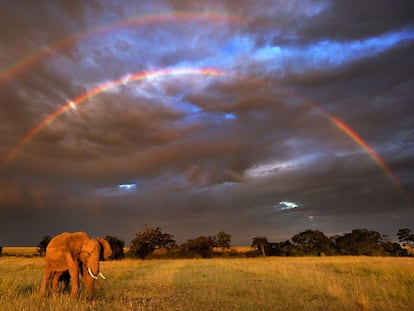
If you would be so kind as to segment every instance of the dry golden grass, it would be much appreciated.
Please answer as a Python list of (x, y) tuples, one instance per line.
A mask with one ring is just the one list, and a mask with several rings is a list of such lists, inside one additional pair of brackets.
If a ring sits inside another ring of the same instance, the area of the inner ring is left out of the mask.
[(213, 248), (214, 252), (221, 252), (225, 253), (229, 252), (244, 253), (256, 250), (256, 248), (255, 247), (243, 246), (233, 246), (229, 248), (215, 247)]
[(44, 263), (43, 258), (0, 257), (0, 310), (245, 310), (366, 310), (414, 310), (412, 295), (414, 291), (414, 258), (342, 257), (260, 258), (150, 260), (130, 260), (102, 262), (102, 271), (109, 278), (105, 281), (99, 280), (96, 285), (95, 290), (96, 301), (91, 305), (83, 299), (73, 300), (63, 293), (55, 297), (39, 298), (38, 293), (41, 281)]
[(38, 251), (38, 247), (3, 247), (2, 254), (4, 256), (36, 256), (39, 254)]

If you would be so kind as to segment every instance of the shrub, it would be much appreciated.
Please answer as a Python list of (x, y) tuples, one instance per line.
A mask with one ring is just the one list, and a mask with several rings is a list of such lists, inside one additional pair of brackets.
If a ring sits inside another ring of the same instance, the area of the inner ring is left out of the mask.
[(115, 260), (117, 260), (125, 258), (124, 249), (125, 243), (124, 241), (112, 236), (106, 236), (105, 240), (107, 240), (112, 250), (112, 254), (110, 257), (110, 259)]
[(52, 236), (44, 236), (41, 240), (36, 246), (39, 247), (39, 251), (38, 249), (39, 255), (40, 257), (44, 257), (46, 253), (46, 249), (52, 238), (50, 237)]

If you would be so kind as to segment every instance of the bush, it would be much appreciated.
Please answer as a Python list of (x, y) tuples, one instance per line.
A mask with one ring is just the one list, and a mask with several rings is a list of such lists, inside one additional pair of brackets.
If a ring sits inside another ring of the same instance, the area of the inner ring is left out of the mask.
[(130, 253), (133, 258), (137, 257), (143, 259), (152, 253), (155, 249), (162, 248), (170, 249), (176, 246), (176, 243), (171, 234), (162, 233), (161, 227), (153, 228), (145, 226), (143, 231), (136, 233), (136, 239), (132, 240), (132, 244), (130, 249)]
[(209, 258), (213, 257), (213, 248), (215, 244), (215, 241), (210, 238), (212, 237), (199, 236), (201, 237), (199, 237), (195, 239), (189, 240), (180, 247), (181, 254), (183, 257), (190, 258), (198, 257), (205, 258)]
[(41, 240), (36, 246), (39, 247), (39, 251), (38, 249), (39, 255), (40, 257), (44, 257), (46, 253), (46, 249), (52, 238), (50, 237), (52, 236), (44, 236)]
[(117, 260), (125, 258), (124, 249), (125, 243), (124, 241), (112, 236), (106, 236), (105, 240), (109, 243), (112, 250), (112, 254), (110, 257), (111, 260)]

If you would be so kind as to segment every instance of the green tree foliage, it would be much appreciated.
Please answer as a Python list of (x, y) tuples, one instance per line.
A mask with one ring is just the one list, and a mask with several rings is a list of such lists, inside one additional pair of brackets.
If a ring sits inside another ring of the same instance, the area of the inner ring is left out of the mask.
[(136, 233), (136, 238), (132, 240), (132, 244), (130, 250), (132, 257), (137, 257), (142, 259), (153, 252), (155, 249), (163, 247), (168, 249), (174, 247), (176, 243), (171, 234), (162, 233), (161, 227), (152, 228), (148, 226), (144, 226), (144, 229), (140, 232)]
[(200, 236), (195, 239), (191, 239), (189, 240), (180, 247), (181, 251), (181, 254), (185, 257), (192, 257), (197, 256), (195, 257), (209, 258), (213, 257), (213, 248), (216, 244), (214, 238), (210, 237)]
[(252, 239), (252, 247), (256, 247), (256, 248), (260, 253), (262, 256), (266, 256), (268, 255), (268, 251), (269, 243), (267, 238), (263, 236), (257, 236)]
[[(297, 234), (292, 237), (292, 242), (288, 240), (284, 242), (276, 243), (269, 242), (266, 237), (260, 236), (253, 238), (252, 246), (257, 248), (256, 256), (300, 256), (309, 255), (313, 256), (322, 255), (364, 255), (387, 256), (407, 256), (407, 250), (401, 248), (400, 244), (389, 241), (385, 241), (379, 232), (363, 229), (355, 229), (350, 233), (328, 237), (320, 231), (316, 230), (307, 230)], [(405, 232), (403, 236), (410, 238), (410, 232)], [(248, 255), (254, 256), (254, 253)]]
[(47, 236), (49, 235), (45, 236), (41, 239), (41, 241), (36, 245), (39, 249), (38, 252), (40, 257), (44, 257), (46, 253), (46, 249), (51, 239), (52, 239), (51, 236)]
[(406, 246), (413, 246), (414, 244), (414, 235), (411, 230), (412, 229), (405, 228), (403, 229), (399, 229), (397, 235), (399, 242)]
[(229, 248), (231, 243), (231, 235), (223, 231), (221, 231), (217, 234), (216, 239), (216, 246), (225, 248)]
[(296, 256), (298, 252), (294, 244), (293, 244), (288, 240), (287, 240), (284, 242), (277, 243), (277, 247), (274, 246), (272, 250), (273, 253), (278, 256)]
[(400, 244), (399, 243), (395, 243), (388, 241), (382, 243), (383, 252), (382, 255), (387, 256), (407, 256), (408, 254), (406, 249), (402, 249)]
[(330, 239), (322, 232), (318, 230), (307, 230), (297, 234), (292, 237), (292, 241), (298, 248), (299, 253), (306, 255), (311, 255), (315, 256), (319, 255), (323, 253), (325, 254), (334, 252), (333, 245)]
[(124, 241), (112, 236), (106, 236), (105, 240), (108, 241), (109, 244), (112, 250), (112, 254), (110, 258), (112, 260), (117, 260), (122, 259), (125, 257), (124, 250), (125, 243)]
[(336, 248), (340, 254), (355, 255), (381, 255), (384, 249), (383, 248), (381, 238), (381, 234), (375, 231), (370, 231), (366, 229), (355, 229), (350, 233), (348, 233), (336, 239)]

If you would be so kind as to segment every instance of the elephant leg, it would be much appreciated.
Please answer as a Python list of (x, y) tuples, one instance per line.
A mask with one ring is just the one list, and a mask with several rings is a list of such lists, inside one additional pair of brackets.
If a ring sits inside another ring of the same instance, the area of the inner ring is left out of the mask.
[(59, 281), (63, 281), (64, 285), (63, 286), (63, 291), (68, 291), (69, 287), (69, 284), (70, 276), (68, 271), (64, 271), (62, 272), (54, 272), (53, 275), (52, 282), (51, 286), (52, 292), (56, 293), (58, 291), (58, 287)]
[(77, 298), (78, 294), (79, 286), (79, 272), (77, 267), (73, 267), (69, 269), (70, 278), (71, 288), (71, 295), (73, 298)]
[(63, 290), (64, 292), (68, 292), (69, 290), (70, 275), (68, 271), (64, 271), (66, 272), (63, 272), (59, 279), (59, 281), (62, 281), (63, 283)]
[(63, 272), (53, 272), (52, 275), (51, 289), (52, 293), (56, 294), (57, 293), (58, 283), (60, 277), (62, 273)]
[(71, 296), (72, 298), (76, 298), (78, 297), (79, 283), (79, 265), (78, 261), (72, 258), (70, 253), (66, 254), (66, 261), (70, 277), (71, 291)]
[(48, 283), (52, 277), (53, 276), (53, 272), (50, 269), (49, 265), (47, 264), (46, 266), (44, 275), (40, 291), (40, 294), (43, 296), (47, 295), (46, 294), (46, 288)]

